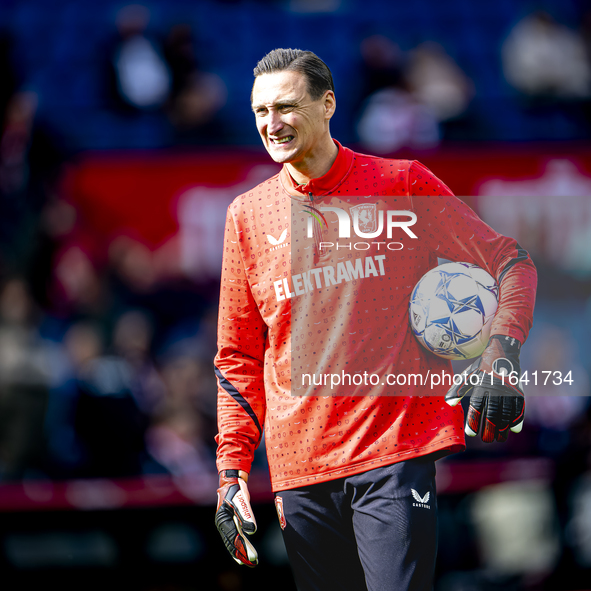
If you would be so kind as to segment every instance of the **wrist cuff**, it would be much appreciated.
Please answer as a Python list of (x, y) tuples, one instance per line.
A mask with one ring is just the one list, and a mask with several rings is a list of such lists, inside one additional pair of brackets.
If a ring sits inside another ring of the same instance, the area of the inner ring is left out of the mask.
[(507, 353), (520, 354), (521, 345), (520, 341), (516, 338), (497, 334), (490, 337), (489, 344), (494, 340), (498, 340), (500, 343), (504, 352)]

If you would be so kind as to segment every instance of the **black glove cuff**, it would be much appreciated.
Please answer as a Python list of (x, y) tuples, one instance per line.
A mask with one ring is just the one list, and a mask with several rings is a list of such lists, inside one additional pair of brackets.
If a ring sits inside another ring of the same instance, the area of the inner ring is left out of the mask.
[(518, 356), (521, 348), (521, 344), (519, 340), (513, 337), (506, 336), (502, 335), (494, 335), (489, 338), (489, 346), (493, 340), (499, 341), (505, 355), (509, 355)]

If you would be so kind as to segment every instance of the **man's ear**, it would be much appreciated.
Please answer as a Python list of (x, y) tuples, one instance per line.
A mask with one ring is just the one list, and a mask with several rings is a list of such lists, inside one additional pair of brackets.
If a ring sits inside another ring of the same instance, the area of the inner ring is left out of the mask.
[(331, 90), (327, 90), (324, 97), (325, 119), (330, 120), (334, 114), (336, 107), (336, 100), (335, 93)]

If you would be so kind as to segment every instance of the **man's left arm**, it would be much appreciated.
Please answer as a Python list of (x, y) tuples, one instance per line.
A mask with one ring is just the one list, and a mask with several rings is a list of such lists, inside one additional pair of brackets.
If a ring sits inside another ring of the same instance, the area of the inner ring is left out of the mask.
[(524, 401), (520, 384), (504, 372), (520, 376), (519, 355), (521, 346), (527, 339), (533, 320), (537, 275), (535, 267), (529, 255), (514, 239), (500, 234), (482, 221), (470, 207), (454, 196), (448, 187), (421, 164), (412, 162), (409, 172), (409, 192), (413, 208), (417, 215), (416, 234), (436, 256), (455, 261), (470, 262), (483, 268), (496, 278), (499, 286), (499, 304), (492, 324), (490, 341), (482, 356), (466, 370), (466, 376), (477, 373), (479, 386), (471, 386), (468, 379), (448, 392), (446, 399), (450, 405), (455, 405), (467, 394), (472, 396), (466, 424), (466, 433), (471, 436), (477, 435), (481, 428), (483, 441), (506, 440), (509, 430), (520, 431), (523, 423)]

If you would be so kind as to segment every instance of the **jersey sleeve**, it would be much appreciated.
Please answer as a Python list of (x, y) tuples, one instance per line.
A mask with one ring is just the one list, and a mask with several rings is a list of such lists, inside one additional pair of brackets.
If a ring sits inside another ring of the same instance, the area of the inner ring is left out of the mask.
[(448, 187), (423, 165), (415, 161), (409, 165), (408, 189), (413, 209), (417, 216), (418, 236), (436, 256), (453, 261), (473, 263), (487, 270), (499, 283), (499, 305), (491, 329), (491, 335), (499, 334), (517, 338), (522, 344), (526, 340), (533, 321), (533, 312), (537, 282), (536, 269), (528, 253), (512, 238), (501, 235), (481, 220), (472, 209), (454, 195)]
[(218, 351), (214, 362), (218, 385), (218, 406), (217, 465), (218, 471), (226, 469), (242, 469), (249, 473), (255, 450), (262, 439), (265, 413), (264, 372), (264, 359), (267, 328), (252, 295), (246, 274), (243, 255), (244, 250), (243, 235), (237, 228), (237, 222), (231, 210), (239, 211), (233, 204), (228, 210), (225, 229), (218, 322)]

